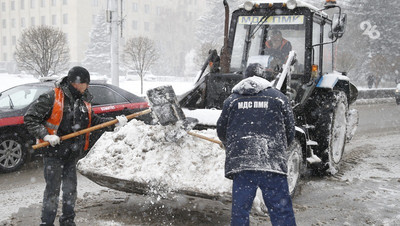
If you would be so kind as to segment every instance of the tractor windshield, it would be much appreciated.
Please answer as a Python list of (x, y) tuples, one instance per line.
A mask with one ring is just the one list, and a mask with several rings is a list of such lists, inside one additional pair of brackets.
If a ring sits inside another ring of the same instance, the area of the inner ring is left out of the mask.
[(271, 16), (265, 19), (264, 22), (259, 23), (263, 16), (239, 16), (237, 22), (231, 61), (231, 71), (242, 71), (251, 63), (257, 62), (264, 66), (266, 71), (277, 71), (286, 61), (289, 51), (294, 50), (297, 54), (297, 62), (295, 68), (294, 74), (300, 74), (304, 73), (305, 39), (305, 20), (303, 15), (281, 15), (277, 16)]

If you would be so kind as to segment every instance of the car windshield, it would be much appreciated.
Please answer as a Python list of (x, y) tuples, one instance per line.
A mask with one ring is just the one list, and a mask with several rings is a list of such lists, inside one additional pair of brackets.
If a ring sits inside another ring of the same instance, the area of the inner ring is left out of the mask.
[(305, 41), (305, 17), (302, 15), (282, 15), (278, 16), (270, 16), (264, 23), (259, 23), (263, 16), (239, 16), (236, 28), (236, 31), (232, 53), (231, 66), (231, 71), (243, 71), (246, 66), (250, 63), (258, 62), (265, 67), (274, 67), (278, 64), (282, 65), (287, 57), (288, 51), (293, 50), (297, 53), (297, 63), (294, 73), (303, 73), (304, 69)]
[(23, 86), (18, 86), (7, 90), (1, 93), (0, 100), (0, 109), (21, 109), (27, 106), (37, 99), (39, 96), (49, 90), (51, 88), (45, 86), (41, 87), (35, 87), (27, 85), (21, 85)]

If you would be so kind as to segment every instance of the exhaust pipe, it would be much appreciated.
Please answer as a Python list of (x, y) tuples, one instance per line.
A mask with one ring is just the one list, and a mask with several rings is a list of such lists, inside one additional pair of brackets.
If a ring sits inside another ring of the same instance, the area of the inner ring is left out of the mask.
[(227, 2), (227, 0), (223, 0), (223, 2), (225, 10), (225, 18), (224, 37), (224, 44), (221, 53), (221, 72), (224, 73), (228, 73), (229, 71), (229, 63), (230, 61), (228, 51), (228, 44), (229, 26), (229, 6)]

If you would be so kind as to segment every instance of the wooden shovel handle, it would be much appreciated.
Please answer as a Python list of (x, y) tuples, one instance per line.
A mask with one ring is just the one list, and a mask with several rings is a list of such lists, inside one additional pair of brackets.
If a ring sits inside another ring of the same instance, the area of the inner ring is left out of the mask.
[(190, 135), (206, 140), (210, 141), (217, 144), (222, 145), (222, 142), (220, 140), (216, 140), (202, 135), (188, 131), (187, 133)]
[[(118, 123), (118, 121), (119, 120), (115, 119), (113, 120), (96, 125), (92, 127), (87, 128), (76, 132), (65, 135), (61, 137), (60, 138), (61, 141), (69, 139), (83, 134), (107, 127), (112, 125)], [(147, 109), (147, 110), (142, 111), (131, 114), (126, 116), (126, 117), (128, 120), (139, 116), (147, 114), (151, 112), (151, 109)], [(32, 146), (33, 149), (37, 149), (39, 148), (48, 146), (51, 143), (47, 142), (43, 142)]]

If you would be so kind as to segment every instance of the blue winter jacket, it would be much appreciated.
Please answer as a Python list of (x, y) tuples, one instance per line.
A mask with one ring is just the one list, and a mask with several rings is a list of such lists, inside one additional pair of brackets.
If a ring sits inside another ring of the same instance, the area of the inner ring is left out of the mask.
[(242, 171), (265, 171), (283, 174), (287, 174), (287, 162), (289, 155), (287, 148), (294, 138), (295, 129), (293, 113), (286, 96), (278, 90), (272, 87), (270, 82), (262, 78), (254, 76), (243, 80), (232, 89), (232, 93), (224, 102), (223, 109), (217, 123), (217, 130), (218, 136), (225, 146), (226, 150), (225, 173), (225, 177), (232, 179), (233, 174)]

